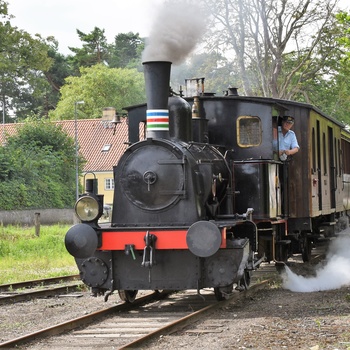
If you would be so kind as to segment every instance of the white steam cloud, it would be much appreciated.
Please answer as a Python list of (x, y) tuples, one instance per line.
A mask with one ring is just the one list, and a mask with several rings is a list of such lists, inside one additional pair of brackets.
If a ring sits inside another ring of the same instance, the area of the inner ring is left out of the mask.
[(187, 1), (182, 1), (175, 3), (165, 3), (161, 8), (153, 24), (142, 58), (144, 62), (149, 61), (168, 61), (174, 64), (181, 64), (184, 60), (195, 47), (204, 33), (206, 20), (199, 7), (195, 3), (191, 3)]
[(331, 242), (328, 254), (327, 255), (325, 264), (316, 269), (316, 276), (312, 277), (305, 277), (295, 274), (287, 267), (282, 276), (283, 282), (283, 287), (292, 291), (299, 292), (311, 292), (329, 290), (341, 288), (341, 287), (350, 285), (350, 229), (348, 229)]

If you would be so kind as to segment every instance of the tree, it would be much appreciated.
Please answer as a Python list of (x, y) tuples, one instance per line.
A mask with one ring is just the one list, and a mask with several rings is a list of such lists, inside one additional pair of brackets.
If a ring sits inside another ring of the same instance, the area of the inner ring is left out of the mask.
[(350, 14), (342, 11), (335, 16), (338, 22), (338, 30), (342, 34), (337, 36), (337, 43), (342, 54), (334, 63), (332, 73), (326, 77), (322, 83), (322, 89), (317, 89), (322, 93), (317, 96), (318, 98), (317, 105), (321, 106), (326, 112), (349, 126), (350, 124), (350, 117), (349, 113), (350, 107), (350, 84), (349, 80), (350, 70)]
[[(75, 187), (75, 155), (74, 140), (63, 131), (61, 127), (49, 122), (37, 121), (32, 121), (18, 126), (16, 135), (7, 137), (7, 144), (0, 148), (0, 209), (7, 210), (33, 208), (63, 208), (72, 207), (75, 201), (75, 193), (71, 189)], [(82, 168), (84, 162), (81, 158), (79, 163)]]
[(64, 84), (66, 78), (74, 73), (73, 69), (69, 63), (68, 58), (58, 52), (58, 43), (52, 36), (46, 39), (49, 47), (48, 51), (48, 55), (52, 60), (52, 64), (50, 68), (44, 73), (45, 77), (45, 87), (41, 88), (41, 93), (37, 100), (39, 100), (41, 105), (43, 109), (42, 115), (48, 117), (49, 111), (55, 109), (60, 97), (60, 89)]
[[(8, 11), (8, 2), (0, 0), (0, 100), (6, 108), (5, 119), (9, 122), (8, 111), (15, 111), (17, 120), (23, 120), (28, 117), (47, 118), (52, 110), (56, 108), (60, 95), (60, 91), (67, 77), (80, 74), (80, 67), (91, 67), (97, 64), (108, 64), (112, 49), (114, 64), (121, 67), (140, 67), (141, 51), (143, 47), (142, 39), (136, 33), (121, 34), (116, 37), (116, 43), (119, 47), (108, 45), (103, 29), (96, 27), (92, 32), (87, 33), (77, 30), (79, 37), (83, 43), (83, 48), (70, 48), (75, 55), (65, 57), (58, 52), (58, 43), (53, 36), (44, 39), (39, 35), (32, 37), (26, 32), (11, 25), (12, 16)], [(124, 88), (122, 95), (129, 95)], [(106, 97), (106, 91), (99, 92)], [(132, 78), (131, 84), (135, 84)], [(95, 106), (94, 102), (90, 103)]]
[(339, 23), (342, 27), (343, 36), (341, 36), (338, 40), (339, 43), (346, 49), (348, 58), (350, 61), (350, 50), (349, 52), (350, 44), (350, 15), (348, 12), (340, 11), (336, 16), (337, 19)]
[(145, 44), (145, 40), (141, 38), (138, 33), (128, 32), (130, 33), (121, 33), (115, 36), (115, 40), (113, 45), (110, 45), (109, 49), (110, 53), (108, 61), (109, 66), (113, 68), (137, 68), (141, 63), (141, 57)]
[[(286, 0), (240, 0), (236, 1), (226, 0), (205, 0), (206, 6), (212, 14), (213, 22), (209, 24), (210, 29), (207, 38), (208, 47), (212, 50), (220, 50), (223, 54), (230, 55), (231, 61), (236, 62), (237, 72), (240, 78), (244, 94), (268, 96), (291, 99), (298, 93), (300, 85), (320, 74), (324, 73), (323, 69), (333, 57), (337, 49), (333, 29), (335, 25), (334, 11), (338, 0), (317, 1), (313, 0), (300, 0), (296, 1)], [(286, 61), (289, 57), (288, 63), (293, 65), (286, 67)], [(293, 54), (293, 60), (289, 59)], [(230, 54), (234, 53), (234, 57)]]
[(15, 108), (17, 117), (21, 118), (27, 116), (32, 109), (33, 95), (35, 95), (36, 88), (43, 79), (43, 72), (47, 72), (53, 62), (48, 55), (48, 45), (38, 34), (34, 39), (30, 34), (11, 25), (10, 21), (12, 16), (8, 14), (8, 4), (2, 0), (0, 0), (0, 14), (1, 18), (0, 25), (0, 98), (7, 110)]
[[(302, 83), (299, 81), (293, 81), (292, 83), (295, 87), (295, 92), (294, 99), (309, 103), (314, 105), (330, 116), (350, 126), (350, 118), (349, 114), (350, 106), (350, 83), (348, 77), (350, 73), (350, 57), (349, 53), (350, 41), (350, 17), (346, 12), (341, 12), (336, 15), (337, 23), (327, 35), (334, 40), (334, 44), (337, 48), (319, 71), (318, 74), (312, 75)], [(322, 66), (322, 62), (319, 61), (319, 57), (315, 57), (313, 61), (309, 63), (312, 66)]]
[(76, 101), (82, 100), (86, 103), (80, 106), (79, 111), (78, 118), (97, 118), (101, 117), (103, 108), (113, 106), (119, 111), (126, 106), (145, 102), (144, 81), (143, 74), (133, 69), (109, 68), (102, 64), (99, 64), (91, 67), (82, 67), (80, 70), (81, 77), (68, 77), (65, 84), (61, 89), (61, 98), (57, 106), (56, 110), (50, 113), (51, 119), (74, 119), (74, 105)]
[(77, 71), (79, 70), (79, 67), (89, 67), (100, 63), (107, 62), (109, 54), (107, 40), (104, 33), (106, 30), (95, 27), (93, 31), (87, 34), (77, 29), (77, 33), (80, 39), (83, 43), (83, 48), (77, 48), (69, 47), (70, 50), (75, 53), (75, 56), (72, 56), (71, 59), (72, 64)]

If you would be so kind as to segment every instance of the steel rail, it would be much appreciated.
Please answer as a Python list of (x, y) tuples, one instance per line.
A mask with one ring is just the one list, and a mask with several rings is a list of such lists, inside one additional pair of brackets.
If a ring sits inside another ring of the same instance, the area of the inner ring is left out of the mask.
[(140, 306), (146, 303), (164, 298), (169, 292), (154, 292), (136, 299), (133, 303), (126, 303), (114, 306), (80, 317), (37, 331), (17, 338), (0, 343), (0, 348), (11, 348), (27, 342), (39, 339), (48, 336), (52, 336), (57, 335), (88, 324), (93, 322), (97, 319), (119, 311), (125, 311), (133, 309), (135, 307)]
[(266, 287), (267, 284), (272, 281), (272, 279), (268, 279), (252, 285), (249, 289), (239, 293), (234, 293), (227, 299), (205, 307), (202, 309), (194, 312), (165, 326), (142, 337), (118, 348), (118, 350), (127, 349), (137, 349), (145, 347), (146, 343), (150, 342), (160, 336), (175, 332), (182, 329), (188, 325), (193, 323), (201, 319), (205, 316), (223, 307), (228, 305), (239, 301), (255, 293), (259, 290)]
[(73, 284), (60, 286), (58, 287), (53, 287), (45, 289), (36, 290), (32, 290), (15, 294), (5, 295), (0, 295), (0, 305), (2, 305), (21, 301), (25, 301), (30, 300), (36, 298), (45, 297), (76, 291), (80, 287), (85, 285), (81, 282)]
[(32, 280), (27, 281), (17, 282), (6, 284), (1, 284), (0, 287), (0, 292), (4, 292), (25, 288), (32, 288), (36, 286), (41, 286), (45, 285), (58, 283), (63, 282), (65, 282), (78, 279), (80, 275), (76, 274), (75, 275), (63, 276), (49, 278)]

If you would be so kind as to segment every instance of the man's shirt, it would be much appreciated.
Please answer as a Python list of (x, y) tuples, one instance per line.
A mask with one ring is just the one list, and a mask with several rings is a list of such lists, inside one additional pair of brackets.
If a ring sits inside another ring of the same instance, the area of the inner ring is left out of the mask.
[(289, 150), (295, 148), (295, 147), (300, 148), (295, 134), (294, 131), (290, 130), (284, 135), (283, 135), (281, 127), (279, 127), (279, 150)]

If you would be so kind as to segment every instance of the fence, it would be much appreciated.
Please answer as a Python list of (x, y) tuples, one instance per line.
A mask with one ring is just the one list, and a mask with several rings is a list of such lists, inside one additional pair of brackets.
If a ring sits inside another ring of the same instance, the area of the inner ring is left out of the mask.
[(62, 224), (73, 224), (79, 222), (75, 214), (74, 209), (37, 209), (35, 210), (26, 210), (0, 211), (0, 223), (5, 226), (8, 225), (33, 226), (43, 225)]

